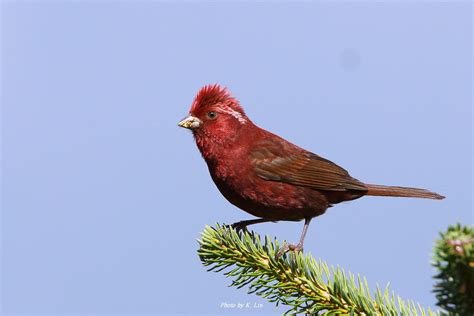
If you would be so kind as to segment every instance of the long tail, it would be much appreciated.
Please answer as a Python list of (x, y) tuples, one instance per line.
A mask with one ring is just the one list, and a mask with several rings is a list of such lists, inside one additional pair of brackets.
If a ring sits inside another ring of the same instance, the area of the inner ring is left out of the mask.
[(424, 189), (404, 187), (367, 184), (368, 190), (367, 195), (374, 196), (380, 196), (403, 197), (421, 198), (434, 199), (438, 200), (446, 198), (445, 197), (434, 192), (429, 191)]

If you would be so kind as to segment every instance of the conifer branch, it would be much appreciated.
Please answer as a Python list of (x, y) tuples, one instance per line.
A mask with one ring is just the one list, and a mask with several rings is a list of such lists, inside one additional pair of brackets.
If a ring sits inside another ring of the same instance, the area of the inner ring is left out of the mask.
[(434, 292), (438, 300), (438, 305), (451, 315), (474, 315), (474, 228), (458, 224), (454, 226), (449, 226), (446, 232), (440, 234), (440, 238), (436, 241), (434, 249), (432, 265), (439, 271), (435, 278), (438, 282), (435, 286)]
[(312, 256), (299, 253), (289, 253), (276, 260), (276, 255), (281, 246), (276, 239), (272, 240), (267, 235), (262, 242), (260, 236), (254, 233), (244, 232), (237, 233), (234, 229), (224, 226), (217, 225), (213, 227), (206, 226), (199, 241), (200, 247), (198, 253), (203, 264), (209, 267), (208, 271), (223, 272), (226, 276), (234, 278), (231, 285), (240, 288), (249, 286), (248, 292), (253, 293), (277, 304), (287, 305), (290, 309), (284, 314), (341, 315), (438, 315), (436, 313), (410, 301), (405, 301), (389, 292), (388, 287), (383, 290), (378, 288), (372, 296), (366, 279), (346, 272), (340, 268), (329, 267), (326, 263), (315, 260)]

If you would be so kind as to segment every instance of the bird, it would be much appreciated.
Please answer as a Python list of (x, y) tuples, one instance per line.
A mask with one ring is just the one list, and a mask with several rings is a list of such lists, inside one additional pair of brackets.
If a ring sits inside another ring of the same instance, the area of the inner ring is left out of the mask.
[(291, 221), (305, 221), (298, 244), (285, 243), (277, 253), (277, 258), (289, 251), (302, 251), (306, 234), (312, 219), (325, 213), (328, 208), (336, 204), (357, 199), (366, 196), (404, 197), (410, 198), (443, 199), (442, 195), (424, 189), (405, 187), (368, 184), (355, 179), (344, 169), (331, 161), (298, 146), (256, 125), (246, 114), (240, 103), (227, 88), (214, 83), (203, 87), (199, 90), (192, 103), (188, 115), (178, 123), (178, 126), (191, 130), (197, 147), (206, 163), (211, 177), (220, 192), (231, 204), (256, 217), (255, 219), (245, 220), (233, 224), (232, 227), (242, 231), (249, 225), (266, 222)]

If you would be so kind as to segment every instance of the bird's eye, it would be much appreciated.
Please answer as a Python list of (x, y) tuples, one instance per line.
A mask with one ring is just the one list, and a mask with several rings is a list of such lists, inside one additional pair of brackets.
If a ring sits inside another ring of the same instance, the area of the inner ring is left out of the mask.
[(211, 119), (215, 119), (217, 117), (217, 113), (213, 111), (211, 111), (207, 113), (208, 118)]

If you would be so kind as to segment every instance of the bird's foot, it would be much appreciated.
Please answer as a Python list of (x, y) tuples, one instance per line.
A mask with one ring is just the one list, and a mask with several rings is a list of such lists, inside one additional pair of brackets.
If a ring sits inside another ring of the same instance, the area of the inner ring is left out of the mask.
[(235, 229), (238, 232), (236, 233), (244, 232), (248, 232), (247, 225), (248, 227), (247, 221), (241, 221), (234, 223), (228, 226), (231, 228)]
[(299, 243), (297, 245), (285, 243), (283, 245), (278, 252), (276, 256), (276, 259), (278, 259), (284, 255), (282, 254), (284, 254), (290, 251), (297, 252), (299, 252), (303, 250), (303, 245)]

